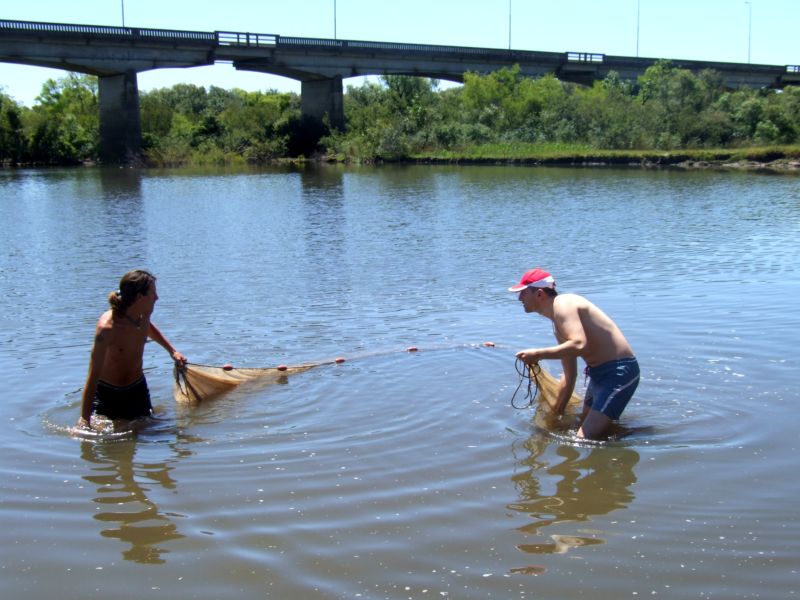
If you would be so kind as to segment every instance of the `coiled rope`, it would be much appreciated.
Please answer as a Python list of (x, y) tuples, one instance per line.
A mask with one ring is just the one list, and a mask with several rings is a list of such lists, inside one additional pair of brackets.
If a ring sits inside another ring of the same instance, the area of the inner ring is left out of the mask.
[[(517, 388), (512, 396), (511, 403), (512, 407), (519, 410), (526, 409), (533, 405), (540, 390), (538, 377), (541, 372), (541, 368), (537, 362), (530, 367), (522, 360), (517, 358), (515, 362), (515, 367), (520, 379)], [(527, 380), (525, 395), (523, 399), (526, 403), (519, 406), (516, 403), (516, 397), (523, 385)]]

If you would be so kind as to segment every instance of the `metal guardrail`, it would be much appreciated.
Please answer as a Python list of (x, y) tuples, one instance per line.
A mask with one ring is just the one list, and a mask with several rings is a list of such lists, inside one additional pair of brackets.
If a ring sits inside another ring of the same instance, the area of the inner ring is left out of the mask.
[(12, 31), (73, 36), (84, 36), (88, 35), (101, 37), (135, 39), (165, 39), (175, 41), (187, 41), (216, 43), (216, 34), (212, 32), (184, 31), (178, 30), (137, 28), (72, 24), (0, 20), (0, 35), (4, 31)]
[(456, 54), (483, 55), (496, 54), (500, 52), (507, 54), (507, 51), (503, 51), (492, 49), (421, 44), (388, 42), (380, 42), (349, 40), (337, 40), (284, 36), (277, 36), (277, 46), (301, 46), (327, 48), (376, 50), (389, 50), (407, 52), (415, 52), (433, 54)]
[(786, 68), (786, 72), (789, 73), (796, 74), (800, 74), (800, 65), (787, 65)]
[(604, 62), (605, 55), (597, 53), (568, 52), (566, 52), (567, 61), (571, 62), (594, 63), (600, 63)]
[(222, 46), (270, 47), (275, 47), (279, 36), (275, 34), (265, 34), (229, 32), (215, 31), (217, 43)]
[(558, 62), (563, 61), (566, 53), (554, 52), (519, 50), (510, 50), (489, 48), (454, 46), (392, 42), (383, 42), (352, 40), (341, 40), (284, 36), (276, 36), (276, 47), (334, 49), (364, 51), (387, 51), (429, 56), (470, 57), (480, 59), (502, 59), (510, 62), (521, 61), (537, 61)]
[(215, 33), (211, 32), (181, 31), (177, 30), (161, 30), (134, 28), (132, 32), (137, 32), (139, 37), (151, 39), (169, 39), (179, 41), (191, 41), (216, 42), (216, 37)]
[(0, 30), (14, 30), (30, 32), (55, 33), (109, 35), (121, 36), (124, 35), (130, 35), (131, 29), (127, 28), (110, 26), (99, 26), (72, 24), (50, 23), (4, 20), (0, 20)]

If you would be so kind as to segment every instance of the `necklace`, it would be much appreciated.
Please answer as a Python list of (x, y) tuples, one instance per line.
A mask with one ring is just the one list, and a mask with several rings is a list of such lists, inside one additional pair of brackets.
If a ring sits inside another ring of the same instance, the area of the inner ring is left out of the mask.
[(138, 319), (134, 319), (128, 315), (126, 313), (124, 316), (126, 320), (138, 330), (141, 328), (143, 317), (140, 315)]

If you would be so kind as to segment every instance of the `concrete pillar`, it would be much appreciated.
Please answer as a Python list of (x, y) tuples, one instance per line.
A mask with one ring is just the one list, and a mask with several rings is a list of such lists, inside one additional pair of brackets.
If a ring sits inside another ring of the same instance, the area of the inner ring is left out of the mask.
[(301, 110), (302, 116), (321, 124), (325, 115), (328, 115), (330, 126), (335, 129), (344, 130), (344, 122), (342, 76), (337, 76), (329, 79), (302, 81), (301, 86)]
[(100, 143), (100, 159), (105, 163), (134, 163), (140, 160), (142, 143), (139, 98), (136, 71), (130, 71), (120, 74), (99, 77)]

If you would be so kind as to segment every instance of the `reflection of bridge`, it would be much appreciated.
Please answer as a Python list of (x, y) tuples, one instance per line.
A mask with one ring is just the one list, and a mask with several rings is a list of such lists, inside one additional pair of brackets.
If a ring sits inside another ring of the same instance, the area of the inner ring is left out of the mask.
[[(344, 126), (342, 79), (355, 76), (386, 74), (421, 76), (460, 82), (465, 72), (483, 73), (518, 64), (523, 75), (534, 76), (553, 74), (561, 80), (589, 84), (615, 70), (623, 80), (636, 80), (656, 59), (573, 52), (564, 53), (288, 37), (266, 34), (186, 31), (0, 20), (0, 61), (61, 69), (99, 76), (101, 156), (106, 161), (123, 161), (139, 153), (141, 141), (137, 73), (157, 68), (181, 68), (231, 62), (236, 69), (274, 74), (301, 81), (301, 105), (303, 115), (319, 121), (327, 114), (333, 127)], [(715, 69), (729, 87), (781, 87), (800, 84), (800, 66), (778, 66), (717, 62), (673, 60), (674, 65), (694, 71)]]

